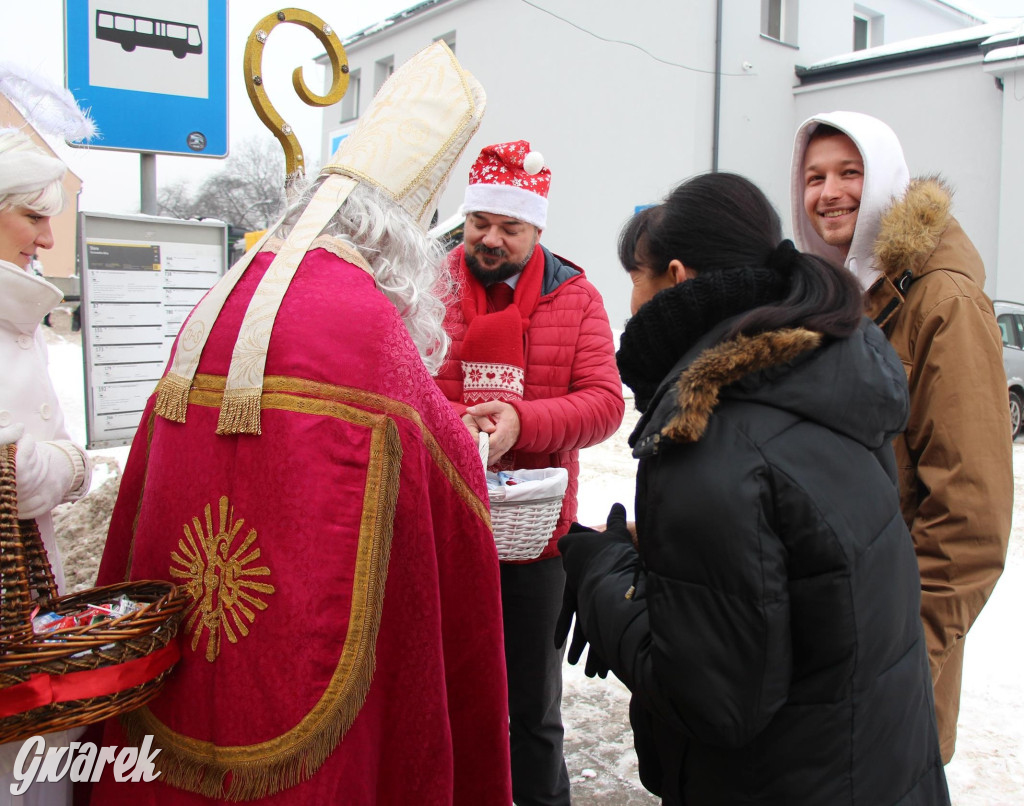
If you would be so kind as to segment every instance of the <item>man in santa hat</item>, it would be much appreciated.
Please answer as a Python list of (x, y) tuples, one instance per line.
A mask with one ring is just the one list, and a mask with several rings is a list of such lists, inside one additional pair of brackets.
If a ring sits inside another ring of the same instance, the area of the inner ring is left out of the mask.
[(458, 283), (458, 298), (450, 300), (444, 326), (452, 341), (451, 351), (436, 380), (472, 432), (489, 434), (489, 466), (502, 470), (566, 467), (570, 480), (556, 526), (540, 555), (529, 561), (501, 562), (501, 585), (510, 718), (513, 796), (517, 804), (569, 805), (569, 781), (562, 750), (563, 730), (560, 713), (562, 651), (554, 648), (553, 635), (563, 596), (564, 574), (556, 543), (577, 516), (578, 451), (603, 441), (619, 427), (624, 407), (610, 326), (601, 296), (579, 267), (539, 244), (546, 221), (551, 173), (540, 154), (522, 140), (485, 147), (472, 167), (462, 209), (466, 216), (464, 242), (449, 255), (449, 265)]

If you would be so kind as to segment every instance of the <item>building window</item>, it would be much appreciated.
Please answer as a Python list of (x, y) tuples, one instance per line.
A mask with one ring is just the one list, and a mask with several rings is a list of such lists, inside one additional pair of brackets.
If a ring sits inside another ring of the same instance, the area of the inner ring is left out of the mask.
[(797, 38), (797, 0), (761, 0), (761, 34), (767, 37), (790, 44), (796, 44)]
[(884, 15), (878, 12), (858, 4), (854, 6), (853, 27), (853, 51), (863, 50), (881, 45), (884, 41), (883, 31)]
[(349, 72), (349, 82), (347, 90), (341, 101), (341, 114), (340, 121), (345, 122), (359, 117), (360, 103), (360, 70), (356, 69)]
[(444, 41), (453, 54), (456, 52), (456, 35), (454, 31), (435, 38), (434, 41)]
[(394, 73), (394, 56), (389, 56), (376, 62), (375, 66), (374, 89), (375, 95), (387, 80)]
[(866, 50), (869, 46), (869, 21), (865, 18), (856, 14), (853, 19), (853, 51)]
[(762, 0), (762, 15), (761, 32), (767, 36), (781, 40), (782, 36), (782, 0)]

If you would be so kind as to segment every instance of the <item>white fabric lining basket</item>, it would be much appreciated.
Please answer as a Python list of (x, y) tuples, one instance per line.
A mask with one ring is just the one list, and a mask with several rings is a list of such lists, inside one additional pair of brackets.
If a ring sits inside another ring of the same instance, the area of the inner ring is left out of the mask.
[[(488, 491), (494, 538), (500, 561), (516, 561), (534, 559), (542, 553), (554, 530), (568, 484), (568, 471), (564, 468), (539, 469), (507, 471), (521, 482), (515, 485), (501, 485), (495, 473), (487, 471)], [(488, 435), (481, 432), (479, 444), (480, 456), (485, 468), (488, 451)]]

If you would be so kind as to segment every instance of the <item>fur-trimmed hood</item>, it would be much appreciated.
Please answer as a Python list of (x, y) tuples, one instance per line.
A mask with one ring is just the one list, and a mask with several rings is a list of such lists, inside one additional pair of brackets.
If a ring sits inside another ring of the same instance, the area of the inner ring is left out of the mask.
[(913, 180), (904, 196), (890, 205), (878, 221), (874, 260), (881, 274), (880, 279), (865, 294), (865, 311), (870, 318), (889, 332), (893, 322), (900, 318), (908, 295), (915, 288), (919, 306), (923, 299), (919, 293), (925, 284), (917, 282), (927, 275), (943, 272), (955, 285), (957, 275), (969, 281), (968, 286), (983, 289), (985, 281), (984, 265), (981, 257), (952, 214), (952, 191), (944, 181), (937, 177), (927, 177)]
[(763, 333), (752, 337), (739, 336), (707, 350), (682, 372), (676, 384), (677, 411), (662, 431), (663, 435), (677, 442), (693, 442), (699, 440), (706, 429), (709, 417), (718, 403), (722, 388), (738, 381), (752, 373), (789, 363), (804, 353), (819, 348), (822, 335), (800, 328)]
[(915, 281), (931, 271), (944, 270), (964, 274), (980, 286), (984, 286), (984, 268), (979, 254), (966, 238), (949, 237), (952, 230), (959, 229), (951, 212), (953, 191), (944, 180), (936, 176), (913, 179), (903, 198), (893, 203), (882, 216), (875, 245), (877, 264), (887, 278), (894, 282), (908, 270)]
[(919, 269), (938, 244), (949, 223), (952, 191), (938, 176), (912, 180), (903, 199), (894, 202), (882, 216), (874, 248), (878, 266), (890, 279), (906, 270)]
[(879, 329), (865, 320), (857, 332), (847, 339), (825, 341), (820, 334), (798, 327), (719, 341), (732, 322), (724, 322), (690, 351), (669, 374), (633, 434), (634, 455), (639, 458), (657, 452), (660, 441), (697, 442), (705, 435), (711, 417), (727, 401), (749, 401), (779, 408), (849, 436), (872, 450), (882, 446), (904, 428), (909, 408), (905, 374), (899, 359)]

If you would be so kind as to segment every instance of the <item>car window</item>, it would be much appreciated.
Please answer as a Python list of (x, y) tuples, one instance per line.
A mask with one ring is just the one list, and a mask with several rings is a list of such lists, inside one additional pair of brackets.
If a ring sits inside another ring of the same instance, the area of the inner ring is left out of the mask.
[(1020, 348), (1022, 345), (1021, 340), (1020, 325), (1016, 317), (1012, 314), (1003, 314), (996, 317), (1001, 333), (1003, 344)]

